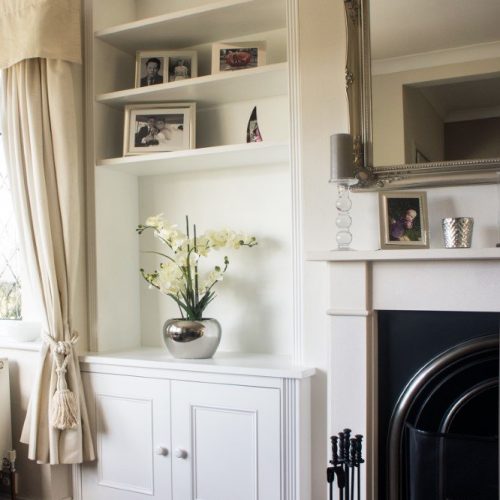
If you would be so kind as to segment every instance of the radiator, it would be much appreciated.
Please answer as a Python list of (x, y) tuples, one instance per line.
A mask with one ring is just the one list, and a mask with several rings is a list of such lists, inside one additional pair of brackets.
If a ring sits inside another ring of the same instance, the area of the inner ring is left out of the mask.
[(0, 465), (1, 463), (1, 459), (7, 455), (7, 451), (12, 450), (11, 412), (9, 374), (9, 366), (7, 358), (0, 358)]

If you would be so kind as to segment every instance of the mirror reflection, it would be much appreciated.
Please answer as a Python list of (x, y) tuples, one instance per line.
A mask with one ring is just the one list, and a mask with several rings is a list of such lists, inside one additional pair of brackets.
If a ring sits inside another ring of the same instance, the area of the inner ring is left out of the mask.
[(370, 0), (370, 18), (372, 74), (373, 166), (377, 166), (487, 158), (500, 158), (500, 13), (500, 0), (442, 0), (438, 2), (427, 0)]

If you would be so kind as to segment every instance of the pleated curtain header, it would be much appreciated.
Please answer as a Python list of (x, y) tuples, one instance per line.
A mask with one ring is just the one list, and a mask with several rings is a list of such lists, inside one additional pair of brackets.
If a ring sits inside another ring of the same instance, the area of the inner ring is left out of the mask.
[(81, 44), (81, 33), (80, 0), (0, 0), (0, 70), (9, 67), (25, 59), (36, 58), (57, 59), (77, 63), (82, 63)]

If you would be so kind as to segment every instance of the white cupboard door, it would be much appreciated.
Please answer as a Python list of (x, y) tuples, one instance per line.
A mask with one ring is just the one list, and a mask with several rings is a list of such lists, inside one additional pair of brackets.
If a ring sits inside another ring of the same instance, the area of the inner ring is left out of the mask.
[(82, 465), (82, 495), (84, 500), (108, 500), (171, 499), (170, 403), (170, 381), (103, 374), (84, 374), (90, 418), (96, 448), (97, 462)]
[(173, 500), (277, 500), (281, 499), (280, 431), (280, 394), (278, 389), (204, 383), (172, 381), (172, 443)]

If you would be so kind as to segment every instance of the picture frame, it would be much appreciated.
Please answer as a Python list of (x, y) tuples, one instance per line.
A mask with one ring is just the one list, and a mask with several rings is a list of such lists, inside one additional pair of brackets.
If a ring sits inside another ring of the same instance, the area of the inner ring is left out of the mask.
[(124, 156), (162, 152), (168, 152), (191, 149), (195, 148), (196, 103), (192, 102), (178, 103), (166, 103), (134, 104), (125, 106), (124, 132), (124, 143), (123, 152)]
[(136, 51), (135, 87), (143, 87), (194, 78), (198, 76), (198, 65), (197, 52), (193, 50), (179, 50), (173, 51), (150, 50), (146, 51)]
[(192, 50), (180, 50), (178, 51), (174, 51), (168, 52), (168, 82), (173, 82), (198, 77), (198, 63), (197, 52)]
[(247, 42), (221, 42), (212, 44), (212, 74), (223, 73), (221, 72), (240, 70), (254, 68), (260, 66), (265, 65), (266, 61), (266, 41), (249, 41)]
[(429, 228), (427, 210), (427, 197), (425, 192), (421, 191), (401, 191), (399, 192), (379, 192), (379, 199), (380, 229), (381, 248), (385, 249), (422, 248), (429, 248)]

